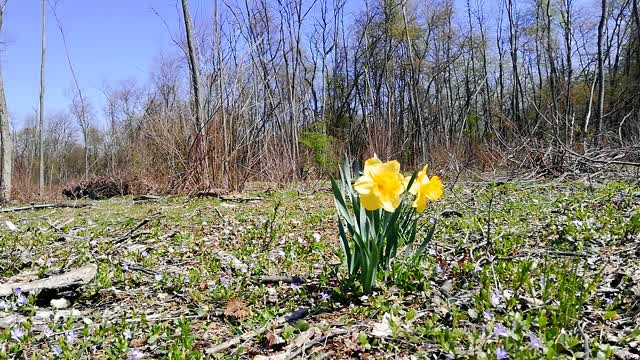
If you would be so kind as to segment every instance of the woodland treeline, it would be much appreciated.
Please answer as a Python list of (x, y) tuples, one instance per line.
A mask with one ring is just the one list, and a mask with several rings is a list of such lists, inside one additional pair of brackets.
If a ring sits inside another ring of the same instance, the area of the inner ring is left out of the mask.
[[(47, 189), (92, 175), (136, 177), (149, 186), (168, 191), (210, 187), (241, 188), (246, 180), (288, 181), (331, 172), (341, 154), (362, 158), (376, 152), (380, 157), (401, 159), (404, 165), (445, 161), (452, 158), (469, 159), (468, 165), (491, 165), (530, 149), (552, 147), (582, 153), (589, 149), (633, 146), (640, 137), (640, 20), (638, 0), (504, 0), (428, 1), (373, 0), (357, 2), (342, 0), (216, 0), (210, 18), (194, 23), (186, 10), (179, 13), (183, 32), (173, 33), (175, 56), (164, 55), (150, 71), (150, 82), (120, 81), (104, 87), (105, 108), (95, 108), (78, 87), (66, 112), (45, 113), (43, 137), (44, 179)], [(35, 115), (31, 125), (13, 133), (13, 175), (15, 186), (35, 188), (38, 180), (39, 128)]]

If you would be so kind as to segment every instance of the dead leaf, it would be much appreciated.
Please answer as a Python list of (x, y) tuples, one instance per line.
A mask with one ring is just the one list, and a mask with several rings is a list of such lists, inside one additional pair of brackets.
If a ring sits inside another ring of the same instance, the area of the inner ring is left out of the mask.
[(265, 336), (264, 342), (264, 346), (269, 349), (275, 349), (277, 350), (282, 348), (286, 344), (286, 340), (278, 335), (271, 332), (268, 332)]
[(5, 222), (5, 226), (11, 231), (15, 232), (19, 232), (20, 231), (18, 227), (15, 224), (10, 221), (6, 220)]
[(245, 319), (249, 316), (248, 306), (245, 302), (239, 299), (231, 298), (227, 304), (224, 311), (224, 315), (231, 320), (236, 321), (240, 321)]
[(385, 313), (381, 322), (374, 324), (371, 334), (374, 336), (382, 338), (389, 337), (393, 335), (393, 331), (391, 327), (391, 323), (394, 322), (394, 318), (389, 313)]
[(147, 342), (147, 338), (143, 336), (139, 338), (131, 340), (130, 345), (128, 345), (132, 348), (137, 348), (145, 346)]

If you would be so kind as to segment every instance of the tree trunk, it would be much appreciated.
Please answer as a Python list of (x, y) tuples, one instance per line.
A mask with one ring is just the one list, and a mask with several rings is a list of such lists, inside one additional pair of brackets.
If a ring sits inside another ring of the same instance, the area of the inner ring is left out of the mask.
[(573, 112), (572, 95), (572, 78), (573, 74), (572, 45), (571, 39), (572, 37), (572, 0), (565, 0), (565, 12), (566, 10), (564, 22), (564, 34), (566, 53), (566, 67), (567, 71), (566, 76), (566, 92), (565, 97), (566, 101), (565, 122), (566, 129), (565, 130), (569, 140), (569, 144), (572, 145), (574, 137), (574, 128), (575, 116)]
[(606, 24), (606, 20), (607, 0), (601, 0), (601, 15), (598, 27), (597, 48), (597, 67), (598, 89), (599, 93), (598, 98), (598, 126), (597, 145), (602, 146), (605, 128), (604, 123), (604, 101), (605, 93), (604, 72), (603, 35), (604, 28)]
[(196, 142), (196, 152), (199, 165), (202, 172), (202, 176), (201, 180), (207, 189), (209, 186), (210, 176), (207, 152), (207, 139), (202, 112), (200, 93), (201, 86), (199, 70), (196, 56), (193, 35), (192, 23), (188, 6), (188, 0), (182, 0), (182, 6), (188, 51), (190, 73), (194, 104), (194, 115), (197, 133)]
[(511, 111), (511, 115), (515, 122), (518, 126), (522, 125), (520, 121), (521, 117), (520, 110), (520, 96), (518, 83), (519, 83), (518, 61), (517, 54), (517, 40), (518, 36), (517, 31), (517, 25), (515, 21), (513, 5), (513, 0), (507, 0), (507, 10), (509, 25), (509, 37), (510, 51), (512, 66), (512, 90)]
[(42, 29), (41, 62), (40, 83), (39, 126), (39, 190), (40, 196), (44, 196), (44, 121), (44, 117), (45, 71), (46, 43), (46, 0), (42, 0)]
[[(0, 70), (0, 204), (10, 200), (11, 193), (12, 161), (12, 141), (10, 131), (10, 126), (7, 109), (1, 67)], [(0, 33), (2, 29), (3, 18), (6, 1), (0, 3)]]

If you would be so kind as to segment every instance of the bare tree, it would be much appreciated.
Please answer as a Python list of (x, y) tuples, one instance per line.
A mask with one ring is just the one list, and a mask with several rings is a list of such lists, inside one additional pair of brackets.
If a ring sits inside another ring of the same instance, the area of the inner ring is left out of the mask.
[(89, 175), (89, 150), (88, 137), (89, 121), (87, 112), (87, 105), (80, 86), (71, 58), (68, 47), (67, 40), (61, 21), (57, 13), (57, 1), (52, 4), (49, 2), (51, 8), (63, 41), (63, 45), (68, 66), (74, 81), (75, 89), (72, 99), (72, 112), (77, 119), (82, 132), (84, 143), (84, 176), (86, 179)]
[(90, 167), (89, 157), (90, 159), (90, 131), (92, 127), (90, 119), (90, 114), (89, 104), (83, 97), (79, 91), (74, 93), (71, 102), (71, 106), (70, 111), (76, 120), (80, 129), (83, 141), (84, 153), (84, 176), (86, 179), (89, 175)]
[(39, 138), (39, 191), (41, 197), (44, 193), (44, 180), (45, 176), (44, 157), (44, 108), (45, 86), (45, 69), (46, 47), (46, 0), (42, 0), (42, 32), (41, 55), (40, 89), (39, 104), (39, 124), (38, 128)]
[(600, 20), (598, 26), (597, 51), (597, 67), (598, 89), (598, 124), (597, 143), (601, 146), (604, 136), (604, 123), (605, 93), (604, 70), (604, 58), (603, 45), (604, 29), (606, 25), (607, 17), (607, 0), (601, 0), (601, 11)]
[(203, 116), (200, 93), (201, 87), (201, 82), (195, 48), (192, 22), (189, 10), (188, 0), (182, 0), (183, 17), (187, 42), (188, 56), (193, 97), (193, 113), (195, 120), (197, 134), (195, 141), (197, 157), (197, 163), (202, 173), (201, 181), (204, 181), (204, 185), (207, 189), (210, 184), (210, 175), (207, 151), (207, 138)]
[[(0, 69), (0, 204), (9, 201), (11, 197), (12, 163), (12, 141), (9, 122), (1, 68)], [(0, 1), (0, 34), (2, 29), (4, 11), (8, 0)]]
[[(110, 126), (107, 132), (93, 127), (90, 98), (81, 91), (66, 46), (66, 39), (58, 20), (75, 88), (64, 124), (76, 123), (77, 141), (70, 128), (65, 128), (63, 142), (54, 130), (55, 116), (45, 119), (46, 127), (38, 124), (37, 113), (30, 128), (19, 131), (14, 140), (14, 179), (36, 177), (38, 157), (38, 128), (45, 129), (44, 142), (47, 179), (69, 180), (89, 174), (121, 174), (128, 171), (152, 178), (174, 192), (212, 185), (239, 189), (246, 180), (289, 181), (332, 170), (332, 155), (369, 156), (375, 151), (382, 157), (401, 157), (409, 167), (433, 159), (471, 157), (472, 163), (492, 166), (493, 159), (518, 146), (566, 147), (578, 152), (583, 142), (598, 140), (600, 146), (635, 143), (640, 139), (640, 101), (640, 46), (638, 0), (604, 0), (594, 14), (583, 1), (569, 0), (433, 1), (367, 0), (361, 9), (349, 8), (353, 16), (345, 15), (347, 0), (260, 0), (213, 0), (211, 16), (198, 26), (189, 13), (189, 0), (180, 0), (180, 37), (170, 37), (179, 50), (172, 54), (164, 53), (159, 67), (153, 67), (149, 84), (122, 83), (104, 89), (107, 102), (103, 112)], [(617, 126), (619, 142), (606, 141), (612, 127)]]

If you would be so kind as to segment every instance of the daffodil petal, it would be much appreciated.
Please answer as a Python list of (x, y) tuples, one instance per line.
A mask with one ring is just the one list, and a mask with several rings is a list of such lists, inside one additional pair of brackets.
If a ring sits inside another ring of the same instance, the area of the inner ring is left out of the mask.
[(383, 163), (380, 159), (374, 157), (365, 161), (365, 165), (363, 171), (363, 175), (358, 179), (354, 185), (354, 189), (360, 194), (360, 201), (362, 205), (366, 209), (371, 211), (383, 208), (387, 211), (393, 211), (400, 205), (401, 199), (401, 195), (404, 191), (406, 187), (405, 179), (400, 172), (400, 164), (394, 160)]
[(423, 213), (426, 207), (427, 201), (426, 197), (422, 196), (419, 196), (418, 198), (417, 196), (413, 203), (413, 207), (415, 207), (417, 212), (419, 213)]
[(369, 194), (361, 194), (360, 197), (360, 202), (363, 207), (368, 211), (372, 211), (380, 209), (383, 205), (378, 196), (376, 196), (372, 193), (367, 193)]
[(441, 198), (443, 194), (443, 184), (438, 176), (433, 176), (430, 180), (426, 185), (422, 187), (422, 191), (428, 199), (433, 201), (437, 200)]
[(354, 184), (354, 188), (358, 193), (362, 195), (371, 193), (375, 185), (375, 184), (372, 178), (366, 175), (362, 175), (364, 176), (359, 177), (355, 183)]
[(400, 174), (400, 165), (398, 161), (394, 160), (383, 163), (379, 163), (379, 171), (381, 172), (390, 173), (396, 175)]

